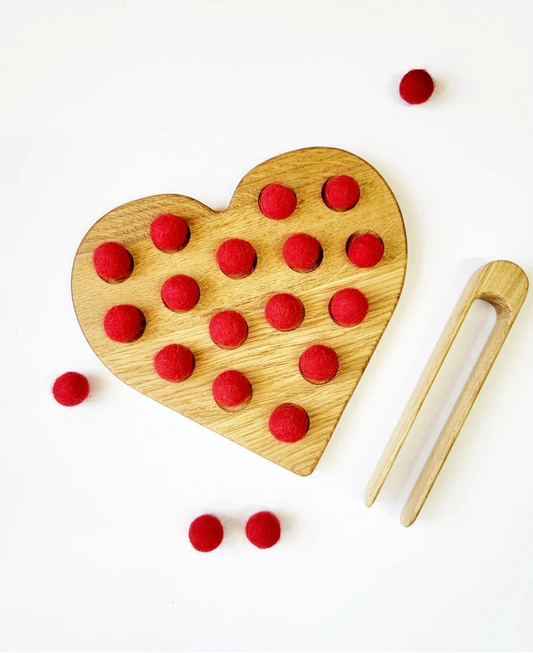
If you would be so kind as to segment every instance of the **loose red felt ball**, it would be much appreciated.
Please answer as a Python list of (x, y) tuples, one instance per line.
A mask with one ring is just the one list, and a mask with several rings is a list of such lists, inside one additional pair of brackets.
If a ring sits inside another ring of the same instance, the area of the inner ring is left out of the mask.
[(213, 515), (205, 514), (194, 519), (189, 528), (189, 539), (195, 550), (202, 552), (210, 552), (217, 548), (223, 540), (224, 532), (222, 524), (218, 518)]
[(168, 213), (160, 215), (152, 221), (150, 228), (150, 235), (154, 245), (161, 251), (168, 253), (180, 250), (188, 243), (190, 236), (190, 232), (187, 222), (182, 218), (173, 214)]
[(354, 207), (360, 199), (360, 189), (358, 183), (353, 177), (346, 175), (338, 175), (327, 180), (323, 187), (323, 200), (329, 208), (339, 211), (346, 211)]
[(161, 292), (162, 301), (171, 311), (180, 312), (191, 310), (197, 304), (200, 294), (200, 290), (196, 281), (192, 278), (186, 275), (175, 275), (167, 280), (163, 285)]
[(333, 379), (337, 373), (339, 365), (337, 354), (332, 348), (324, 345), (314, 345), (310, 347), (301, 355), (299, 365), (302, 376), (308, 381), (312, 383), (319, 384), (327, 383)]
[(284, 185), (277, 183), (272, 183), (264, 187), (259, 196), (259, 207), (262, 213), (267, 217), (276, 220), (280, 220), (288, 218), (296, 210), (297, 200), (295, 192), (290, 188)]
[(296, 297), (288, 293), (281, 293), (273, 296), (269, 299), (265, 307), (265, 317), (269, 324), (275, 329), (281, 331), (289, 331), (295, 329), (300, 326), (303, 321), (305, 314), (305, 310), (301, 301)]
[(329, 311), (332, 318), (339, 325), (345, 327), (350, 327), (361, 323), (365, 318), (368, 312), (369, 305), (366, 296), (360, 291), (354, 288), (345, 288), (335, 293), (331, 299), (329, 305)]
[(279, 541), (281, 534), (281, 527), (279, 519), (272, 512), (266, 511), (261, 511), (251, 516), (247, 521), (245, 529), (248, 540), (258, 548), (263, 549), (271, 548)]
[(124, 343), (132, 341), (140, 337), (144, 331), (146, 324), (145, 317), (141, 310), (134, 306), (130, 305), (118, 305), (111, 308), (107, 313), (104, 319), (104, 330), (109, 338), (117, 342)]
[(228, 310), (217, 313), (211, 320), (209, 326), (210, 336), (214, 343), (220, 347), (227, 349), (233, 349), (239, 347), (246, 341), (248, 334), (248, 326), (246, 321), (242, 315), (235, 311)]
[(242, 407), (248, 403), (252, 396), (252, 388), (250, 383), (244, 374), (235, 370), (229, 370), (220, 374), (213, 383), (212, 388), (212, 394), (217, 404), (222, 408), (231, 411)]
[(282, 404), (275, 409), (271, 414), (269, 421), (269, 429), (271, 433), (277, 440), (288, 443), (292, 443), (298, 441), (304, 437), (308, 431), (309, 427), (309, 418), (307, 412), (299, 406), (292, 404)]
[(193, 354), (187, 347), (176, 344), (171, 344), (166, 346), (157, 353), (154, 359), (154, 367), (159, 376), (165, 380), (173, 382), (180, 382), (190, 377), (195, 367), (195, 359)]
[(416, 104), (421, 104), (427, 101), (432, 96), (434, 89), (434, 82), (431, 76), (426, 70), (420, 69), (414, 69), (405, 74), (402, 79), (399, 86), (399, 92), (403, 100), (411, 105)]
[(69, 407), (75, 406), (83, 402), (89, 394), (90, 389), (88, 380), (83, 374), (71, 371), (60, 375), (54, 382), (52, 390), (55, 400), (61, 405)]
[(292, 269), (298, 272), (309, 272), (314, 270), (319, 266), (323, 256), (322, 247), (317, 239), (305, 233), (291, 235), (286, 241), (283, 248), (283, 256), (288, 266)]
[(222, 272), (230, 278), (240, 278), (245, 277), (252, 273), (256, 266), (257, 262), (257, 256), (255, 250), (251, 244), (243, 239), (228, 239), (219, 246), (216, 256), (217, 262)]
[(348, 252), (348, 257), (353, 264), (360, 268), (368, 268), (373, 267), (379, 263), (383, 257), (384, 251), (383, 241), (376, 235), (369, 233), (365, 233), (349, 239)]
[(122, 245), (116, 242), (105, 242), (98, 246), (93, 253), (93, 263), (95, 270), (100, 277), (107, 282), (120, 281), (124, 280), (130, 276), (133, 270), (134, 265), (133, 258), (128, 250)]

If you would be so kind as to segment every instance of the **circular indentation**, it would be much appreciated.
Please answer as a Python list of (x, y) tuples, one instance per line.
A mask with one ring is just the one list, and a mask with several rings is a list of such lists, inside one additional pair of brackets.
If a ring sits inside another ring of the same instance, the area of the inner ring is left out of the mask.
[(301, 301), (293, 295), (288, 293), (281, 293), (273, 296), (267, 301), (265, 308), (265, 317), (268, 323), (275, 329), (279, 331), (289, 331), (298, 328), (302, 323), (305, 316), (305, 310)]
[(59, 376), (55, 381), (52, 389), (53, 395), (56, 401), (63, 406), (72, 407), (80, 404), (88, 397), (90, 389), (88, 379), (83, 375), (74, 371), (70, 371)]
[(351, 209), (358, 203), (360, 196), (360, 188), (357, 182), (353, 177), (346, 175), (338, 175), (327, 180), (324, 185), (322, 191), (322, 197), (325, 204), (331, 209), (341, 212)]
[(195, 359), (193, 354), (187, 347), (177, 344), (170, 344), (161, 349), (154, 358), (154, 366), (157, 373), (162, 379), (172, 382), (180, 382), (185, 380), (191, 376), (195, 366)]
[(339, 365), (337, 353), (331, 347), (319, 344), (310, 347), (301, 355), (299, 363), (300, 372), (305, 379), (311, 383), (316, 384), (323, 384), (332, 380), (337, 374)]
[(134, 266), (133, 258), (129, 251), (122, 245), (116, 242), (105, 242), (98, 246), (93, 253), (93, 264), (96, 272), (101, 279), (109, 283), (116, 283), (126, 280), (132, 273)]
[(216, 345), (225, 349), (233, 349), (239, 347), (246, 341), (248, 334), (248, 326), (246, 321), (240, 313), (230, 310), (217, 313), (210, 321), (209, 326), (209, 330), (211, 338)]
[(434, 82), (431, 76), (426, 70), (420, 69), (414, 69), (406, 73), (401, 80), (399, 87), (399, 91), (400, 95), (405, 102), (412, 105), (421, 104), (427, 101), (433, 93), (434, 89)]
[(279, 519), (272, 512), (266, 511), (261, 511), (251, 516), (247, 521), (245, 529), (246, 535), (249, 541), (258, 548), (263, 549), (271, 548), (279, 541), (281, 534), (281, 527)]
[(368, 312), (369, 306), (366, 296), (360, 291), (354, 288), (345, 288), (335, 293), (331, 299), (329, 305), (329, 313), (333, 320), (339, 325), (345, 327), (350, 327), (361, 323), (365, 318)]
[(323, 250), (318, 240), (310, 235), (303, 233), (299, 233), (291, 236), (286, 240), (283, 249), (283, 256), (288, 266), (296, 272), (305, 273), (313, 271), (318, 268), (323, 258)]
[(285, 219), (294, 213), (297, 203), (297, 198), (295, 192), (290, 187), (277, 183), (271, 183), (264, 187), (260, 193), (258, 202), (261, 212), (267, 217), (274, 220), (280, 220)]
[(218, 248), (216, 255), (217, 262), (222, 272), (227, 276), (234, 279), (244, 278), (250, 275), (254, 270), (257, 264), (257, 256), (255, 250), (251, 244), (244, 240), (235, 238), (224, 241)]
[(269, 429), (272, 435), (278, 440), (282, 442), (289, 443), (297, 442), (305, 436), (309, 429), (309, 418), (307, 412), (301, 407), (297, 405), (287, 403), (279, 406), (272, 411), (269, 421)]
[(250, 401), (252, 397), (252, 388), (250, 383), (244, 374), (235, 370), (229, 370), (220, 374), (213, 383), (212, 388), (212, 393), (216, 402), (222, 409), (232, 412), (244, 408)]
[(125, 304), (112, 307), (106, 314), (104, 320), (104, 329), (108, 337), (115, 342), (124, 343), (135, 341), (142, 336), (146, 326), (146, 322), (145, 317), (141, 310), (134, 306)]
[(384, 244), (380, 237), (372, 233), (368, 232), (360, 234), (352, 234), (348, 239), (346, 246), (346, 250), (348, 257), (353, 264), (360, 268), (370, 268), (375, 266), (382, 260), (384, 253)]
[(171, 310), (175, 312), (183, 312), (191, 310), (197, 304), (200, 294), (200, 290), (196, 281), (192, 278), (186, 275), (175, 275), (167, 280), (163, 285), (161, 292), (161, 297), (164, 304)]
[(194, 519), (189, 528), (189, 539), (192, 545), (197, 551), (204, 552), (210, 552), (217, 548), (223, 540), (224, 532), (222, 524), (216, 516), (208, 514), (204, 514)]
[(153, 220), (150, 226), (150, 234), (153, 244), (160, 250), (166, 253), (172, 253), (183, 249), (189, 241), (190, 237), (190, 230), (186, 221), (180, 217), (170, 213), (160, 215)]

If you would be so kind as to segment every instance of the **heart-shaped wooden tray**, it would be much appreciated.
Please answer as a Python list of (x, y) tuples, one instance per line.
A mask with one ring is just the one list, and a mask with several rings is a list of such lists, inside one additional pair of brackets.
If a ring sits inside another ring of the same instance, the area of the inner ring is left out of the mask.
[[(137, 200), (114, 209), (96, 222), (85, 236), (75, 256), (72, 277), (72, 292), (76, 314), (85, 336), (98, 357), (117, 377), (143, 394), (301, 476), (313, 472), (395, 308), (403, 285), (407, 261), (405, 229), (399, 208), (389, 187), (375, 169), (353, 154), (337, 149), (316, 147), (289, 152), (262, 163), (243, 177), (227, 209), (217, 213), (194, 199), (180, 195), (160, 195)], [(108, 284), (95, 273), (92, 259), (95, 248), (106, 240), (122, 243), (134, 257), (132, 276), (120, 283)], [(219, 270), (215, 256), (220, 243), (232, 237), (248, 240), (258, 253), (255, 272), (243, 279), (230, 279)], [(239, 412), (226, 412), (213, 399), (211, 386), (217, 375), (231, 368), (244, 373), (254, 388), (251, 402)], [(108, 339), (102, 324), (106, 312), (117, 304), (133, 304), (145, 314), (146, 326), (143, 336), (134, 342), (118, 343)], [(310, 344), (327, 344), (339, 354), (339, 370), (335, 378), (325, 385), (310, 384), (299, 372), (299, 357)], [(249, 337), (241, 347), (231, 350), (218, 348), (209, 337), (209, 318), (224, 308), (240, 311), (249, 324)], [(317, 238), (323, 247), (323, 261), (315, 271), (304, 274), (289, 269), (281, 252), (287, 237), (303, 231)], [(269, 433), (269, 418), (274, 408), (283, 403), (302, 405), (309, 415), (310, 429), (303, 439), (292, 443), (280, 442)], [(304, 304), (306, 317), (300, 327), (288, 332), (278, 332), (265, 321), (264, 306), (271, 295), (282, 292), (294, 293)], [(195, 372), (186, 380), (177, 384), (161, 379), (154, 370), (154, 355), (171, 342), (187, 346), (195, 356)], [(184, 217), (190, 228), (190, 241), (184, 249), (170, 254), (157, 250), (150, 238), (150, 223), (164, 212)], [(348, 286), (358, 288), (368, 299), (369, 311), (363, 322), (347, 329), (332, 321), (328, 308), (333, 293)], [(171, 276), (185, 273), (198, 281), (201, 296), (193, 311), (173, 313), (161, 302), (161, 286)], [(268, 183), (281, 183), (296, 191), (297, 209), (285, 220), (270, 220), (259, 210), (258, 197)], [(333, 210), (325, 204), (322, 193), (325, 182), (336, 175), (349, 175), (358, 181), (362, 195), (355, 207), (343, 212)], [(357, 268), (348, 258), (345, 250), (350, 236), (367, 232), (378, 235), (384, 243), (384, 257), (374, 268)], [(175, 437), (179, 437), (183, 423), (177, 425)]]

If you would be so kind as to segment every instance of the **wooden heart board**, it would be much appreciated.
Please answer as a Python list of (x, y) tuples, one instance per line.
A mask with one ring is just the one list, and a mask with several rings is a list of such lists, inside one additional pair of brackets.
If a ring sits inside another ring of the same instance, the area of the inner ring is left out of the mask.
[[(75, 256), (72, 277), (73, 302), (80, 325), (96, 355), (117, 377), (143, 394), (293, 472), (306, 477), (314, 470), (394, 311), (403, 286), (407, 259), (406, 236), (400, 209), (388, 185), (374, 168), (358, 157), (344, 150), (316, 147), (289, 152), (266, 161), (249, 172), (239, 184), (227, 209), (218, 213), (190, 197), (172, 194), (158, 195), (130, 202), (107, 213), (87, 232)], [(107, 241), (119, 242), (133, 255), (134, 267), (131, 276), (121, 283), (107, 283), (98, 276), (93, 265), (94, 248)], [(147, 325), (140, 339), (126, 343), (113, 342), (106, 334), (102, 323), (109, 308), (121, 304), (133, 304), (144, 313)], [(217, 405), (212, 394), (212, 382), (224, 370), (242, 371), (253, 386), (252, 400), (240, 411), (228, 412)], [(252, 244), (258, 256), (253, 274), (241, 279), (228, 278), (217, 266), (216, 251), (229, 238), (242, 238)], [(302, 378), (298, 359), (309, 346), (319, 343), (333, 348), (339, 357), (339, 372), (328, 384), (316, 385)], [(323, 260), (315, 271), (300, 274), (287, 266), (281, 252), (288, 236), (304, 232), (317, 238), (323, 248)], [(304, 407), (309, 417), (309, 431), (300, 441), (289, 443), (279, 441), (268, 431), (271, 412), (284, 402)], [(249, 334), (245, 344), (233, 350), (219, 348), (210, 338), (209, 321), (218, 311), (230, 309), (240, 312), (248, 322)], [(164, 346), (175, 343), (188, 347), (195, 356), (195, 370), (188, 379), (175, 384), (159, 377), (154, 368), (154, 357)], [(157, 216), (168, 213), (183, 217), (190, 227), (190, 240), (182, 250), (166, 254), (155, 247), (150, 236), (150, 225)], [(265, 303), (275, 293), (291, 293), (300, 299), (306, 309), (303, 323), (293, 331), (278, 332), (265, 320)], [(332, 320), (328, 306), (335, 291), (355, 287), (367, 297), (370, 308), (365, 319), (355, 327), (341, 327)], [(199, 282), (200, 298), (194, 309), (182, 313), (170, 312), (160, 297), (164, 281), (176, 274), (187, 274)], [(272, 182), (292, 187), (298, 200), (295, 212), (285, 220), (272, 220), (263, 215), (257, 202), (263, 188)], [(382, 239), (385, 251), (382, 260), (373, 268), (356, 268), (345, 253), (349, 237), (369, 232)], [(324, 182), (338, 175), (352, 176), (360, 186), (360, 198), (354, 208), (339, 212), (328, 207), (323, 198)], [(183, 422), (176, 422), (176, 437), (182, 437)]]

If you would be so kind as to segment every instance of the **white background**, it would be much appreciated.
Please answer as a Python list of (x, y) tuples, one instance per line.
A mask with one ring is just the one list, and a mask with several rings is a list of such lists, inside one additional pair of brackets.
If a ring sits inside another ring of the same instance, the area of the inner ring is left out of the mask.
[[(509, 257), (533, 276), (533, 40), (533, 1), (370, 1), (276, 2), (0, 0), (0, 213), (2, 224), (0, 503), (0, 647), (15, 649), (339, 650), (344, 649), (527, 649), (533, 647), (533, 303), (529, 297), (417, 523), (409, 530), (400, 526), (398, 516), (433, 441), (493, 321), (492, 307), (477, 305), (380, 498), (370, 511), (362, 503), (362, 490), (471, 271), (489, 260)], [(171, 412), (123, 385), (94, 357), (77, 324), (70, 297), (70, 270), (77, 245), (91, 224), (114, 206), (143, 196), (167, 192), (188, 194), (217, 209), (225, 208), (239, 179), (254, 165), (284, 151), (314, 145), (343, 147), (365, 158), (382, 173), (400, 202), (408, 234), (410, 264), (399, 306), (314, 475), (302, 479)], [(242, 535), (245, 518), (259, 507), (279, 513), (284, 529), (281, 543), (267, 552), (254, 549)], [(221, 515), (228, 533), (221, 547), (211, 554), (196, 554), (186, 538), (190, 520), (206, 510)], [(89, 401), (67, 410), (54, 402), (49, 391), (55, 376), (71, 368), (88, 374), (93, 387)], [(397, 81), (411, 67), (427, 67), (439, 83), (434, 97), (424, 106), (408, 107), (397, 98)]]

